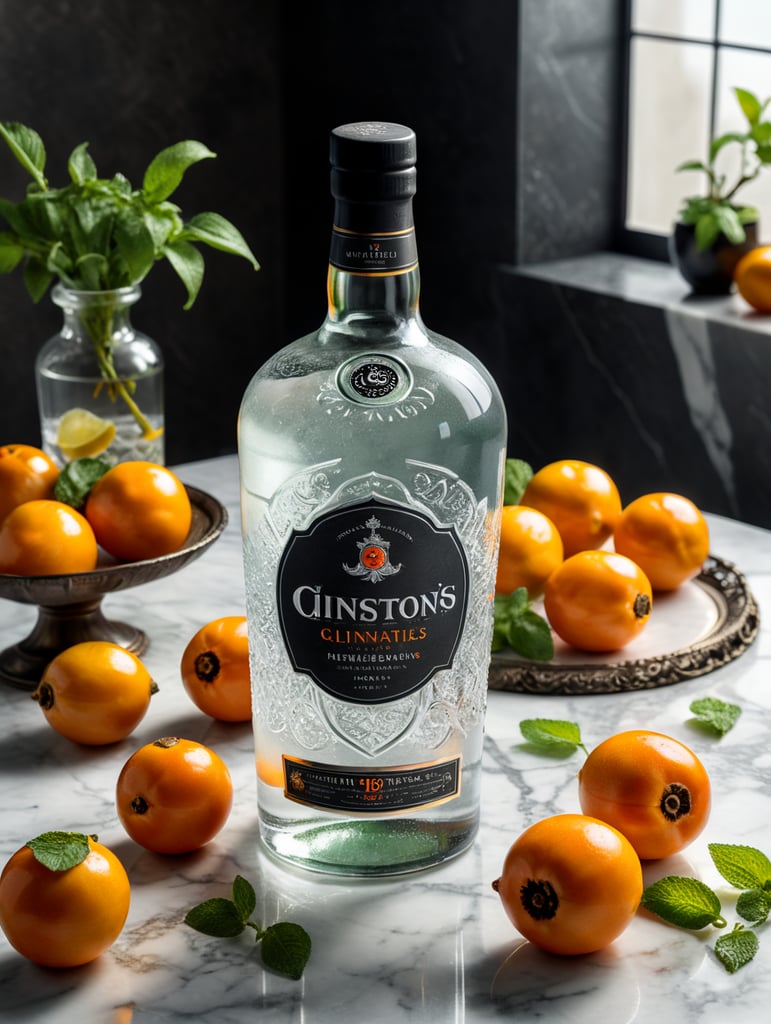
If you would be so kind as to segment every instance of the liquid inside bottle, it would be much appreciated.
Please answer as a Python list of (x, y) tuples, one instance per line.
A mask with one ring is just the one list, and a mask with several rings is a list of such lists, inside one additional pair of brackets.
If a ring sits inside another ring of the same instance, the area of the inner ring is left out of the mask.
[(506, 433), (505, 410), (494, 382), (473, 354), (425, 327), (418, 310), (419, 278), (411, 202), (415, 189), (415, 136), (404, 126), (368, 122), (336, 128), (330, 141), (335, 212), (328, 281), (329, 314), (319, 330), (277, 352), (256, 374), (244, 394), (239, 420), (243, 542), (253, 697), (260, 836), (267, 849), (280, 858), (313, 870), (352, 875), (387, 875), (429, 867), (468, 848), (478, 828), (481, 760)]

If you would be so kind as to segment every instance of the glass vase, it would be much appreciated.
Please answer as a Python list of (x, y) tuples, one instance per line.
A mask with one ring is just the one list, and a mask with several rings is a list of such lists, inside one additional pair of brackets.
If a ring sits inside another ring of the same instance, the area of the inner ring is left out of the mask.
[(43, 449), (61, 466), (73, 458), (98, 456), (113, 464), (121, 461), (144, 460), (164, 464), (163, 359), (157, 343), (131, 325), (130, 311), (141, 295), (139, 284), (108, 291), (79, 291), (58, 285), (52, 291), (52, 301), (63, 310), (63, 328), (43, 345), (36, 359), (35, 372)]

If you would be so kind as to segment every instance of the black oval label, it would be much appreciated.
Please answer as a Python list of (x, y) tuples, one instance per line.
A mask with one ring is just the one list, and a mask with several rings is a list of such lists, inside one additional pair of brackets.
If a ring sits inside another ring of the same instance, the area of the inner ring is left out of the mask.
[(465, 552), (454, 528), (437, 527), (427, 516), (416, 510), (374, 498), (321, 515), (307, 530), (293, 531), (280, 559), (277, 582), (278, 617), (286, 648), (295, 670), (310, 675), (326, 693), (340, 700), (361, 704), (377, 704), (397, 700), (421, 689), (439, 670), (451, 667), (462, 633), (468, 600), (469, 569)]

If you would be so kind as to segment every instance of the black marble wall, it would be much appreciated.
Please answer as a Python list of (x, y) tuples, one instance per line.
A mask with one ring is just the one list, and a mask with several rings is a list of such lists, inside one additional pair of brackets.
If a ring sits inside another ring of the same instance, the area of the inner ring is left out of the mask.
[(618, 484), (624, 503), (646, 492), (667, 490), (685, 494), (703, 509), (771, 529), (771, 409), (768, 398), (771, 369), (768, 317), (755, 317), (738, 296), (721, 299), (693, 298), (674, 268), (611, 254), (594, 254), (583, 259), (551, 262), (500, 274), (504, 331), (511, 340), (503, 374), (521, 371), (523, 383), (510, 425), (510, 448), (536, 468), (559, 458), (580, 458), (604, 467)]

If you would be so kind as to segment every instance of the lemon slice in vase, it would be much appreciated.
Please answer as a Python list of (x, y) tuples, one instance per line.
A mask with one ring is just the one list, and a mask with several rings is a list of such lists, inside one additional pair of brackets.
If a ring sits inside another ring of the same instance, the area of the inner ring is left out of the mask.
[(56, 442), (65, 458), (69, 460), (96, 456), (106, 450), (112, 442), (116, 432), (115, 424), (111, 420), (104, 419), (83, 408), (73, 408), (65, 413), (60, 420), (57, 432)]

